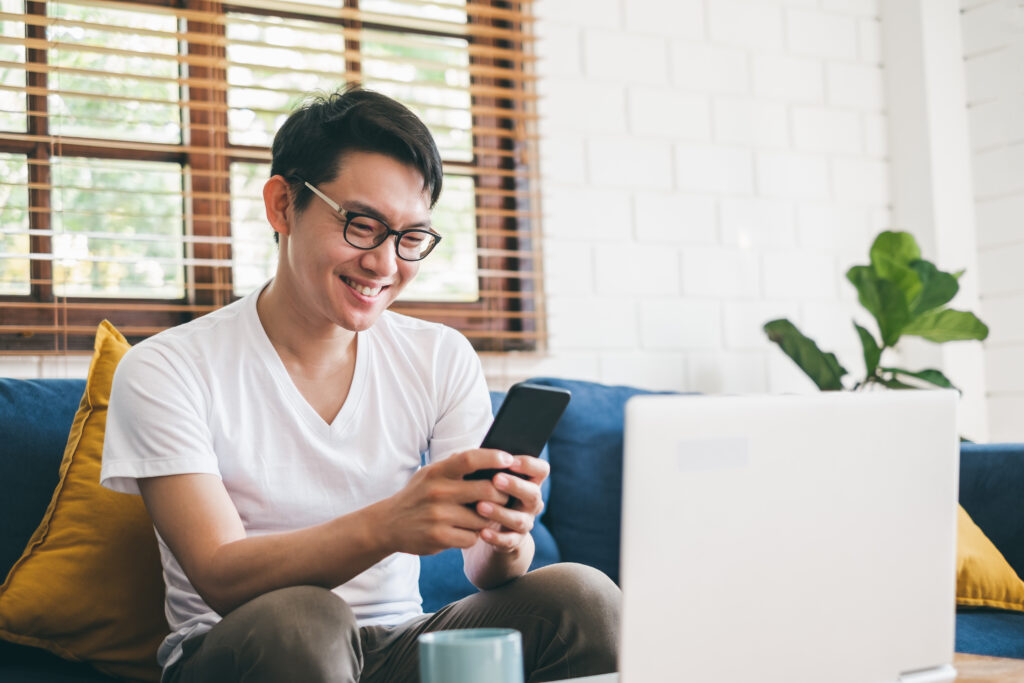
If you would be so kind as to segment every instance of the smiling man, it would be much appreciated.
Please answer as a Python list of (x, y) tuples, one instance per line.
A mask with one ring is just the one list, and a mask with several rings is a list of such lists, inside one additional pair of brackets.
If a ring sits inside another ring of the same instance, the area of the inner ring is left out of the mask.
[[(521, 630), (528, 681), (543, 681), (615, 670), (620, 592), (601, 572), (578, 565), (556, 565), (527, 573), (534, 551), (530, 530), (542, 507), (540, 487), (549, 469), (540, 459), (477, 448), (491, 420), (489, 397), (478, 358), (464, 336), (449, 328), (386, 311), (441, 240), (442, 227), (431, 222), (431, 209), (441, 193), (442, 169), (437, 147), (425, 126), (404, 106), (378, 93), (354, 88), (309, 102), (289, 117), (274, 139), (271, 175), (264, 188), (265, 213), (281, 249), (275, 277), (257, 292), (206, 316), (148, 339), (127, 352), (117, 370), (109, 409), (101, 480), (112, 489), (141, 494), (156, 527), (164, 571), (169, 634), (158, 655), (165, 681), (416, 681), (416, 637), (426, 631), (487, 626)], [(423, 614), (417, 586), (420, 556), (461, 547), (467, 576), (482, 591), (432, 614)], [(477, 469), (508, 467), (525, 478), (500, 474), (489, 480), (463, 480)]]

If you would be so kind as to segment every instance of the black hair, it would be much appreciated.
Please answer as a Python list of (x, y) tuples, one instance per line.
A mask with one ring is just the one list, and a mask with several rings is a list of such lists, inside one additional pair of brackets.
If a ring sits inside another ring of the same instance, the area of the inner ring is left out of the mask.
[(311, 98), (291, 114), (277, 132), (272, 145), (271, 176), (282, 175), (290, 184), (294, 209), (299, 213), (308, 206), (313, 194), (303, 185), (302, 179), (316, 186), (336, 178), (345, 152), (356, 151), (380, 153), (412, 166), (419, 170), (424, 180), (424, 190), (429, 191), (431, 208), (436, 203), (441, 191), (443, 177), (442, 162), (435, 141), (424, 123), (408, 108), (386, 95), (362, 88), (359, 84), (350, 84), (340, 91)]

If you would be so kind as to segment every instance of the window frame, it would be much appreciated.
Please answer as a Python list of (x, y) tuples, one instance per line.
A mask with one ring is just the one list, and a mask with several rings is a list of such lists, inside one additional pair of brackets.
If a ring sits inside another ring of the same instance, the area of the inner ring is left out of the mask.
[[(463, 331), (479, 351), (538, 350), (544, 345), (541, 285), (535, 143), (531, 63), (525, 42), (530, 0), (467, 0), (467, 22), (490, 28), (514, 28), (524, 42), (471, 34), (469, 55), (473, 153), (470, 161), (445, 161), (445, 172), (474, 178), (479, 298), (473, 302), (397, 301), (391, 310), (446, 323)], [(227, 69), (190, 63), (188, 80), (214, 80), (216, 87), (188, 87), (188, 97), (183, 96), (183, 141), (178, 144), (147, 145), (145, 150), (103, 145), (105, 141), (64, 135), (57, 147), (49, 139), (48, 73), (26, 68), (27, 104), (27, 135), (0, 133), (0, 152), (25, 155), (28, 163), (30, 254), (52, 254), (51, 221), (51, 160), (56, 157), (173, 162), (185, 169), (183, 239), (184, 256), (231, 261), (230, 165), (235, 162), (269, 161), (269, 148), (234, 144), (228, 138)], [(0, 328), (14, 325), (22, 332), (0, 334), (0, 353), (60, 354), (92, 351), (92, 333), (100, 320), (110, 318), (132, 343), (237, 300), (231, 287), (232, 266), (185, 264), (184, 298), (166, 299), (56, 296), (52, 283), (53, 269), (51, 261), (30, 258), (30, 294), (0, 296), (5, 318)], [(212, 0), (129, 0), (134, 10), (143, 5), (188, 11), (257, 14), (311, 18)], [(184, 41), (188, 55), (226, 60), (224, 41)], [(345, 31), (364, 29), (395, 31), (395, 27), (344, 17), (314, 17), (317, 21), (336, 24)], [(224, 25), (187, 18), (187, 32), (225, 37)], [(26, 64), (47, 64), (49, 49), (26, 46)], [(46, 41), (47, 26), (25, 22), (25, 38)], [(46, 17), (46, 2), (25, 0), (25, 14)], [(346, 59), (345, 81), (359, 80), (360, 59)], [(501, 99), (496, 93), (499, 87), (521, 94), (513, 99)], [(404, 34), (447, 35), (417, 29), (403, 28)], [(343, 0), (343, 8), (358, 9), (359, 0)], [(355, 51), (361, 46), (350, 39), (345, 49)], [(521, 23), (507, 17), (522, 13)], [(192, 103), (217, 105), (212, 107), (186, 106)], [(498, 76), (512, 69), (512, 79)]]

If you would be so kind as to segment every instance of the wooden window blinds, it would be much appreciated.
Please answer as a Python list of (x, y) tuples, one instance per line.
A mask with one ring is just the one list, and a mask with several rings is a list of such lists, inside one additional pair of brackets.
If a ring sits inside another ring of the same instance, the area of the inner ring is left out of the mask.
[(0, 354), (45, 354), (89, 351), (96, 324), (107, 317), (133, 341), (200, 316), (253, 290), (273, 274), (277, 251), (263, 214), (261, 188), (269, 173), (269, 149), (276, 127), (311, 92), (330, 92), (353, 80), (398, 99), (418, 113), (435, 134), (445, 166), (445, 187), (432, 221), (445, 238), (392, 309), (457, 327), (482, 351), (535, 350), (544, 342), (539, 255), (539, 214), (530, 3), (489, 0), (242, 0), (230, 3), (207, 0), (0, 0)]

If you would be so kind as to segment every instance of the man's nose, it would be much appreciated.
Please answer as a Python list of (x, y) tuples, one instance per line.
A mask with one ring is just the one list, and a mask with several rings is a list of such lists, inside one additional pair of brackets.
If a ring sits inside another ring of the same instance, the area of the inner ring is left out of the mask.
[(396, 245), (397, 235), (389, 235), (383, 242), (373, 249), (364, 252), (360, 261), (363, 268), (380, 276), (390, 276), (398, 270), (398, 257), (396, 251)]

